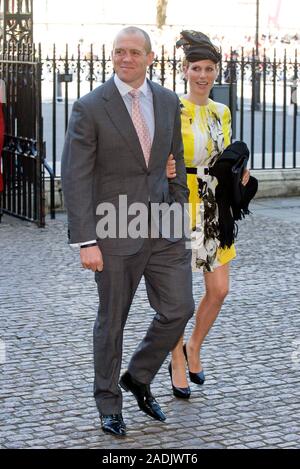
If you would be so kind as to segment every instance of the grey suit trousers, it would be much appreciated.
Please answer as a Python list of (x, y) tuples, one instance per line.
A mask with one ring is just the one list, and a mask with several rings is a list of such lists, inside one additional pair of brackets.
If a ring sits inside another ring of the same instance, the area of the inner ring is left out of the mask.
[[(144, 338), (138, 346), (133, 355), (128, 366), (128, 370), (134, 378), (143, 383), (149, 384), (161, 366), (168, 354), (174, 347), (182, 334), (187, 323), (194, 313), (194, 304), (192, 292), (191, 251), (186, 249), (184, 241), (171, 242), (165, 239), (149, 239), (144, 240), (142, 248), (135, 254), (127, 256), (103, 254), (104, 270), (95, 274), (100, 301), (98, 313), (94, 327), (94, 364), (95, 368), (94, 395), (99, 412), (106, 415), (120, 413), (122, 408), (122, 393), (118, 384), (122, 362), (123, 332), (129, 311), (134, 295), (142, 277), (144, 275), (149, 302), (156, 313)], [(145, 320), (140, 311), (135, 311), (136, 321), (141, 323)]]

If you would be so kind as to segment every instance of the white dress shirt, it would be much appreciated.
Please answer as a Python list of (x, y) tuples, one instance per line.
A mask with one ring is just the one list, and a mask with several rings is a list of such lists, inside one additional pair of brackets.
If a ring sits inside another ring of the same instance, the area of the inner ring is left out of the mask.
[[(152, 92), (150, 86), (145, 78), (144, 83), (137, 89), (140, 90), (140, 108), (146, 123), (148, 127), (151, 139), (151, 142), (153, 142), (155, 127), (154, 115), (153, 100)], [(131, 117), (132, 114), (132, 102), (133, 98), (128, 94), (133, 88), (133, 87), (124, 82), (115, 74), (114, 79), (115, 84), (123, 100)]]

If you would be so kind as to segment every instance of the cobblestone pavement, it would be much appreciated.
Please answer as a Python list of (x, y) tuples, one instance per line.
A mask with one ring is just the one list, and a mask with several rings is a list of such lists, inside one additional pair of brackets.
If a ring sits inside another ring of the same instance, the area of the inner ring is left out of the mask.
[[(155, 422), (138, 410), (133, 397), (125, 393), (124, 415), (128, 428), (128, 436), (124, 441), (102, 434), (92, 395), (93, 370), (92, 357), (92, 329), (97, 307), (97, 296), (93, 275), (79, 267), (77, 252), (73, 252), (66, 244), (66, 215), (59, 215), (56, 221), (49, 220), (46, 229), (39, 229), (28, 223), (5, 217), (0, 225), (0, 317), (1, 324), (0, 347), (1, 372), (0, 401), (0, 448), (7, 448), (196, 448), (300, 448), (300, 322), (299, 289), (300, 255), (299, 246), (300, 198), (256, 201), (252, 206), (253, 216), (241, 222), (237, 244), (238, 258), (232, 265), (231, 292), (214, 327), (207, 338), (202, 354), (207, 380), (204, 386), (191, 385), (193, 397), (187, 402), (178, 400), (172, 396), (166, 361), (151, 387), (167, 415), (166, 423)], [(152, 316), (146, 297), (145, 288), (142, 284), (137, 292), (126, 328), (123, 370)], [(203, 292), (202, 275), (194, 274), (194, 291), (196, 302)], [(187, 329), (187, 336), (193, 325), (192, 320)]]

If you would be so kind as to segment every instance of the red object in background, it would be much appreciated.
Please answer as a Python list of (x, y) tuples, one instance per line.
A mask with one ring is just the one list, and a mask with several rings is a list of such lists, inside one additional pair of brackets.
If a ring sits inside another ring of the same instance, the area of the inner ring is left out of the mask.
[(4, 119), (2, 105), (0, 102), (0, 192), (4, 191), (3, 190), (3, 178), (1, 172), (1, 156), (4, 140)]

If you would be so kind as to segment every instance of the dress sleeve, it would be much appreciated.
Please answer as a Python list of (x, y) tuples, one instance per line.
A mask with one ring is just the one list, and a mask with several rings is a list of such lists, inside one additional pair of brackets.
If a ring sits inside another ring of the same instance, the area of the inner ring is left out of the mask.
[(224, 148), (227, 148), (229, 144), (230, 146), (232, 134), (231, 119), (231, 114), (230, 109), (226, 106), (223, 117), (222, 121), (222, 125), (224, 137)]

